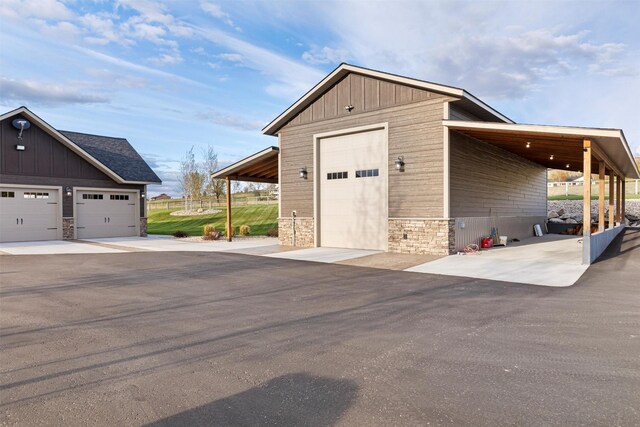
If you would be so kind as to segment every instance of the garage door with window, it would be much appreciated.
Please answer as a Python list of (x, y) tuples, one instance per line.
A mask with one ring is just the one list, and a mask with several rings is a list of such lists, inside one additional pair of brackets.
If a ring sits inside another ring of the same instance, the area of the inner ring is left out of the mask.
[(388, 198), (387, 194), (388, 180), (386, 174), (388, 157), (386, 143), (386, 130), (380, 130), (323, 138), (319, 142), (320, 219), (319, 224), (320, 230), (319, 234), (321, 246), (328, 247), (386, 250), (387, 246), (388, 210)]
[(136, 192), (116, 192), (97, 190), (83, 190), (77, 192), (76, 197), (77, 239), (109, 237), (118, 237), (137, 236), (136, 222), (138, 218), (136, 206)]
[(59, 189), (29, 188), (12, 187), (0, 187), (0, 242), (30, 241), (58, 239), (62, 237)]

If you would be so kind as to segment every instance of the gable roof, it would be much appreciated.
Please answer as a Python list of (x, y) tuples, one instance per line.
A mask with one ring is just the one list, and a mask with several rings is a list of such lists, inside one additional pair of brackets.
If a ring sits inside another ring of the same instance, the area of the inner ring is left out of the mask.
[(0, 116), (1, 120), (20, 114), (29, 119), (50, 135), (118, 183), (123, 184), (154, 184), (161, 183), (160, 179), (153, 171), (126, 139), (64, 131), (58, 131), (27, 108), (23, 106)]
[(312, 103), (327, 90), (351, 72), (365, 76), (447, 95), (457, 98), (459, 102), (468, 108), (492, 118), (496, 121), (514, 123), (513, 121), (468, 92), (460, 88), (444, 85), (374, 70), (345, 63), (342, 63), (334, 70), (270, 123), (262, 129), (262, 133), (268, 135), (276, 135), (278, 131), (299, 113)]
[(160, 179), (125, 138), (119, 138), (65, 131), (59, 131), (65, 136), (93, 157), (100, 160), (104, 165), (124, 179), (128, 181), (161, 183)]

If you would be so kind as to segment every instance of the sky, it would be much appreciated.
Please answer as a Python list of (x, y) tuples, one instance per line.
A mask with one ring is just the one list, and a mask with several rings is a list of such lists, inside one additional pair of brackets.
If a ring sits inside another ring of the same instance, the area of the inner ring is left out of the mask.
[(278, 142), (274, 137), (262, 135), (260, 130), (342, 62), (466, 89), (518, 123), (622, 128), (634, 153), (640, 153), (640, 1), (434, 1), (414, 0), (270, 1), (40, 0), (3, 0), (0, 10), (0, 109), (2, 113), (24, 105), (57, 129), (127, 138), (163, 180), (163, 186), (149, 186), (149, 194), (180, 194), (177, 176), (180, 161), (192, 146), (197, 154), (211, 144), (223, 166)]

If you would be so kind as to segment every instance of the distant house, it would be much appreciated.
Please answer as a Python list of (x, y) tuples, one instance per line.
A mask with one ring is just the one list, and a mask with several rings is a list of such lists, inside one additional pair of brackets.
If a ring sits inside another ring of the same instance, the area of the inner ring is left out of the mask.
[(167, 200), (171, 199), (171, 196), (170, 196), (165, 193), (163, 193), (161, 194), (150, 198), (151, 201), (163, 200)]

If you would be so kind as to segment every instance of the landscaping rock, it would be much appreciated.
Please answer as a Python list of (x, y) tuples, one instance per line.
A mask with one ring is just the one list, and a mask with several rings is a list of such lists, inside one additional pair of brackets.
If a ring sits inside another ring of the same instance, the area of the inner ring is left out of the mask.
[(549, 222), (558, 223), (564, 223), (564, 220), (563, 220), (559, 218), (551, 218), (550, 217)]
[(563, 216), (566, 214), (566, 211), (562, 208), (557, 211), (558, 216), (562, 217)]
[(577, 224), (578, 222), (578, 221), (572, 218), (567, 218), (569, 219), (566, 219), (565, 223), (570, 224)]
[(548, 214), (548, 218), (558, 218), (559, 216), (557, 212), (555, 211), (549, 211)]

